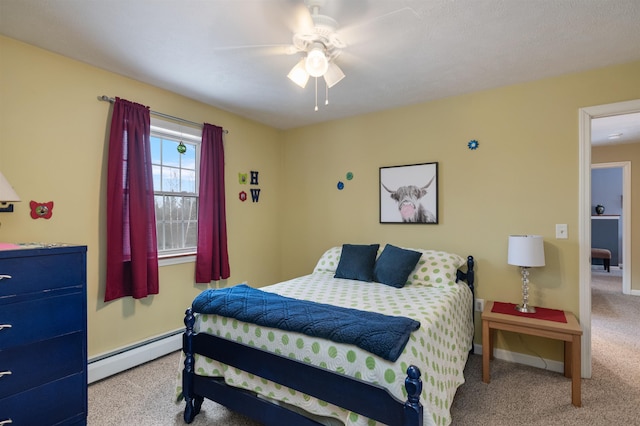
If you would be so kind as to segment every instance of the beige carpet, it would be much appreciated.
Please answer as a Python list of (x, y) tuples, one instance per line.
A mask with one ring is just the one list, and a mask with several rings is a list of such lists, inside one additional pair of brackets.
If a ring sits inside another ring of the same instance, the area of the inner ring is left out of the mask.
[[(570, 380), (557, 373), (498, 360), (491, 363), (491, 384), (481, 382), (481, 355), (471, 356), (465, 369), (466, 383), (459, 388), (452, 407), (453, 425), (541, 425), (589, 425), (640, 424), (640, 333), (637, 325), (640, 318), (640, 297), (622, 296), (620, 272), (612, 268), (611, 274), (594, 271), (592, 286), (593, 311), (592, 324), (593, 377), (582, 381), (582, 408), (573, 407), (570, 402)], [(172, 402), (179, 365), (179, 353), (175, 353), (89, 386), (89, 409), (88, 426), (134, 425), (147, 426), (183, 425), (182, 414), (183, 406)], [(192, 425), (256, 426), (257, 423), (206, 400), (201, 411)]]

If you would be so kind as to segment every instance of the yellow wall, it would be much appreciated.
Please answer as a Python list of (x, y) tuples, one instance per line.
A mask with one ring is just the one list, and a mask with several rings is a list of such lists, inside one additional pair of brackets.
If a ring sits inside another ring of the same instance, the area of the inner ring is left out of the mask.
[[(579, 313), (579, 252), (578, 231), (579, 163), (578, 108), (640, 98), (640, 62), (474, 93), (288, 131), (285, 135), (284, 191), (288, 194), (283, 205), (283, 275), (292, 277), (309, 271), (325, 248), (347, 242), (360, 243), (387, 242), (410, 247), (424, 247), (474, 255), (477, 261), (477, 294), (480, 298), (513, 302), (521, 300), (520, 270), (507, 264), (507, 236), (516, 233), (541, 234), (545, 242), (546, 266), (531, 271), (530, 303)], [(439, 161), (440, 225), (379, 224), (379, 167), (430, 162)], [(540, 355), (559, 359), (561, 344), (530, 340)], [(501, 346), (531, 354), (530, 349), (522, 348), (516, 336), (507, 336)], [(569, 239), (555, 239), (555, 224), (568, 224)], [(480, 145), (476, 151), (468, 150), (467, 142), (476, 138)], [(345, 190), (337, 191), (337, 180), (345, 180)], [(355, 173), (352, 182), (344, 179), (348, 171)], [(476, 322), (476, 343), (480, 338), (480, 327)]]
[[(637, 188), (640, 188), (640, 142), (635, 143), (615, 145), (611, 146), (597, 146), (592, 148), (592, 164), (631, 161), (631, 246), (632, 260), (638, 259), (638, 253), (640, 253), (640, 196)], [(640, 291), (640, 264), (632, 261), (631, 268), (631, 287), (632, 291)]]
[[(181, 327), (183, 310), (203, 287), (193, 285), (193, 264), (161, 267), (161, 294), (139, 301), (125, 299), (106, 304), (101, 302), (104, 290), (106, 135), (110, 105), (96, 100), (97, 95), (118, 96), (150, 106), (154, 110), (195, 121), (208, 121), (231, 131), (226, 137), (227, 200), (232, 277), (223, 286), (246, 280), (256, 287), (310, 272), (319, 256), (329, 247), (347, 242), (388, 242), (406, 246), (442, 249), (476, 257), (478, 297), (516, 302), (520, 297), (519, 270), (506, 264), (507, 235), (514, 233), (542, 234), (545, 238), (546, 266), (531, 272), (532, 303), (578, 312), (578, 108), (640, 98), (640, 62), (480, 92), (282, 132), (192, 100), (0, 36), (0, 168), (23, 199), (13, 214), (1, 214), (0, 241), (64, 241), (88, 245), (89, 331), (90, 356)], [(439, 161), (440, 225), (382, 225), (378, 223), (378, 167)], [(259, 170), (262, 193), (259, 204), (238, 202), (237, 172)], [(28, 200), (56, 202), (52, 220), (32, 220), (28, 213)], [(560, 346), (532, 339), (540, 356), (559, 359)], [(508, 349), (531, 353), (508, 335), (497, 343)], [(568, 223), (569, 240), (555, 240), (555, 223)], [(475, 138), (481, 143), (477, 151), (467, 150), (467, 141)], [(346, 182), (343, 192), (336, 189), (338, 179)], [(354, 172), (354, 180), (345, 181), (345, 173)]]
[[(0, 213), (0, 241), (21, 242), (31, 241), (76, 243), (88, 246), (88, 339), (89, 357), (182, 327), (183, 312), (197, 293), (207, 286), (194, 284), (194, 264), (160, 267), (160, 294), (137, 301), (128, 298), (104, 304), (105, 248), (106, 141), (111, 105), (97, 100), (98, 95), (117, 96), (147, 105), (153, 110), (199, 122), (209, 122), (229, 130), (225, 138), (227, 205), (231, 277), (225, 285), (246, 281), (257, 286), (274, 283), (280, 279), (280, 258), (276, 249), (280, 237), (276, 226), (281, 193), (281, 132), (169, 92), (0, 36), (0, 169), (12, 184), (22, 200), (11, 214)], [(259, 171), (259, 181), (262, 192), (259, 203), (239, 202), (238, 195), (241, 189), (236, 175), (252, 170)], [(29, 200), (55, 202), (51, 220), (29, 218)]]

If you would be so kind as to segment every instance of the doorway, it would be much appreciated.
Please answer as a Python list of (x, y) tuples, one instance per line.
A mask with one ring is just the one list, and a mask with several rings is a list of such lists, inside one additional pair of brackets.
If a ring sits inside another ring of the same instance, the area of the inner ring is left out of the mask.
[[(631, 294), (631, 258), (630, 254), (631, 246), (631, 161), (621, 161), (623, 162), (600, 163), (592, 164), (592, 177), (594, 169), (605, 171), (620, 171), (620, 188), (616, 188), (615, 194), (621, 194), (621, 201), (620, 206), (609, 210), (609, 212), (619, 215), (621, 219), (619, 224), (620, 226), (619, 238), (621, 242), (617, 256), (622, 267), (622, 284), (621, 289), (623, 294), (627, 295)], [(591, 185), (592, 190), (595, 184), (592, 180)], [(593, 215), (593, 206), (591, 210)], [(591, 228), (593, 231), (593, 222)], [(591, 239), (593, 240), (593, 234)]]
[[(591, 209), (591, 120), (595, 118), (640, 112), (640, 100), (629, 101), (583, 108), (579, 108), (579, 210), (578, 214), (579, 234), (579, 284), (580, 320), (583, 330), (581, 349), (582, 378), (591, 378), (592, 366), (591, 339)], [(626, 250), (627, 255), (631, 255), (630, 250)]]

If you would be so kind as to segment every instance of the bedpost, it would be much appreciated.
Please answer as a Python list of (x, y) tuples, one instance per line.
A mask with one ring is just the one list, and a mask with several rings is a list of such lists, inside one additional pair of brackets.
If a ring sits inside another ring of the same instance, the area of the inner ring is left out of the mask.
[(184, 420), (188, 425), (193, 421), (194, 417), (198, 414), (200, 407), (195, 404), (192, 389), (195, 359), (192, 347), (193, 345), (193, 329), (195, 321), (195, 317), (191, 308), (188, 308), (185, 313), (184, 323), (186, 327), (185, 331), (183, 334), (183, 350), (185, 357), (182, 381), (182, 390), (186, 405), (184, 413)]
[(472, 289), (473, 292), (474, 286), (475, 277), (474, 268), (475, 262), (473, 256), (469, 255), (467, 259), (467, 271), (466, 275), (467, 275), (466, 281), (471, 289)]
[(423, 407), (419, 400), (422, 392), (422, 388), (421, 373), (418, 367), (412, 365), (407, 368), (407, 376), (405, 380), (405, 389), (407, 392), (407, 400), (404, 406), (404, 411), (405, 415), (404, 420), (404, 426), (423, 426)]

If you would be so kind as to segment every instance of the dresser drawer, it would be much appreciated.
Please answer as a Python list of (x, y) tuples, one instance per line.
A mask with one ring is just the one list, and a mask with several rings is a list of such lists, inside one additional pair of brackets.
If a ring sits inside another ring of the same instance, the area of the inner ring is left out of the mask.
[(86, 420), (87, 398), (87, 386), (85, 376), (78, 374), (20, 393), (16, 394), (0, 400), (0, 422), (10, 419), (12, 421), (11, 426), (40, 426), (85, 424)]
[(0, 306), (0, 346), (0, 350), (31, 343), (76, 331), (84, 331), (86, 327), (86, 313), (84, 307), (86, 302), (84, 293), (78, 292), (65, 295), (31, 300), (18, 303), (11, 303)]
[(84, 363), (86, 359), (86, 354), (84, 348), (84, 333), (78, 332), (33, 344), (14, 347), (0, 351), (0, 399), (41, 385), (45, 383), (78, 373), (84, 373)]
[(0, 298), (68, 287), (81, 286), (85, 283), (86, 276), (84, 252), (52, 254), (45, 256), (30, 256), (30, 250), (24, 250), (24, 255), (20, 256), (20, 253), (14, 257), (0, 260), (0, 276), (11, 277), (0, 279)]

